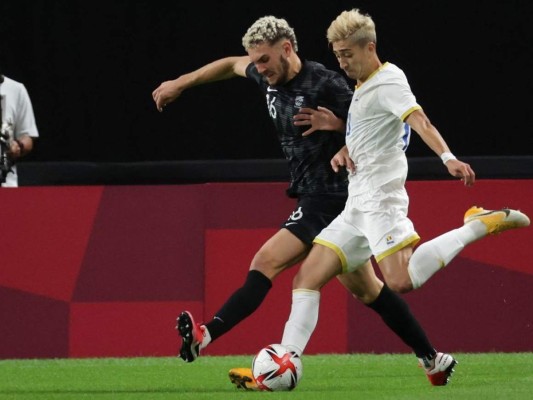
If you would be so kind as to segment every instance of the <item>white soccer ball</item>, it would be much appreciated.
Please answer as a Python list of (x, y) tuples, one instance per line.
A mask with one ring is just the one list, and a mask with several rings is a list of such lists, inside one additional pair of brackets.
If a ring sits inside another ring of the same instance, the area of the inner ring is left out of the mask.
[(272, 391), (289, 391), (294, 389), (302, 378), (303, 370), (301, 359), (295, 352), (289, 350), (284, 346), (280, 344), (272, 344), (263, 348), (257, 353), (252, 362), (252, 374), (259, 388), (263, 390)]

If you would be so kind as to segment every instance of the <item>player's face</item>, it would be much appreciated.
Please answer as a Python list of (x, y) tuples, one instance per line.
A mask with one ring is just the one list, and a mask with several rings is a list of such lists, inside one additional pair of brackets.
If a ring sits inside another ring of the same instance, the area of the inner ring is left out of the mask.
[(342, 40), (333, 43), (332, 45), (333, 51), (338, 61), (340, 66), (350, 78), (359, 81), (365, 81), (372, 71), (368, 71), (370, 67), (371, 53), (370, 47), (374, 46), (373, 42), (365, 45), (361, 46), (349, 40)]
[(261, 44), (248, 49), (248, 55), (260, 74), (264, 77), (268, 84), (273, 86), (282, 84), (288, 81), (289, 75), (289, 63), (287, 59), (287, 53), (282, 41), (273, 45)]

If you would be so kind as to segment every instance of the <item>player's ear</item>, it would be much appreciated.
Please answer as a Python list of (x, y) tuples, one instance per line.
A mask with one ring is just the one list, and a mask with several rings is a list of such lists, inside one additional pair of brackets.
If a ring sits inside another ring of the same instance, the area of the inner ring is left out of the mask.
[(294, 50), (292, 44), (289, 40), (284, 40), (282, 44), (282, 48), (286, 56), (289, 56)]

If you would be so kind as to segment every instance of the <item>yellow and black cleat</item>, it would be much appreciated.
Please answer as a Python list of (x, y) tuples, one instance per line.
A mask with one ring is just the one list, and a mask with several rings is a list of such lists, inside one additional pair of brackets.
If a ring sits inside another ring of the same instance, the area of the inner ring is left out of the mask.
[(252, 391), (256, 391), (260, 390), (257, 385), (253, 377), (252, 372), (250, 368), (232, 368), (229, 372), (229, 376), (231, 383), (235, 385), (237, 389), (240, 389)]

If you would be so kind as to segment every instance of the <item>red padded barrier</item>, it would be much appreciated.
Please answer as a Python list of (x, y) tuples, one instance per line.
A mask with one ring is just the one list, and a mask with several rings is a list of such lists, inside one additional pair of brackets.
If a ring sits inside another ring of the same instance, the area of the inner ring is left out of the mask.
[[(0, 190), (0, 217), (8, 235), (0, 243), (0, 358), (127, 356), (169, 356), (178, 354), (179, 338), (174, 328), (176, 317), (182, 309), (189, 309), (200, 319), (208, 319), (244, 280), (252, 257), (262, 244), (291, 212), (295, 203), (285, 196), (286, 183), (214, 183), (197, 185), (78, 187), (34, 187)], [(529, 294), (533, 288), (533, 267), (530, 261), (533, 227), (484, 239), (470, 246), (422, 288), (405, 296), (436, 348), (448, 351), (533, 351), (533, 310), (530, 305)], [(410, 215), (424, 241), (443, 232), (461, 225), (464, 211), (474, 203), (491, 209), (506, 206), (520, 208), (533, 217), (533, 180), (479, 180), (474, 188), (465, 188), (459, 181), (409, 181), (407, 185), (411, 198)], [(324, 288), (319, 325), (307, 349), (308, 354), (319, 352), (409, 352), (408, 348), (392, 335), (372, 311), (355, 302), (336, 281)], [(251, 354), (264, 344), (279, 340), (290, 308), (291, 280), (294, 270), (279, 277), (265, 302), (257, 312), (207, 349), (205, 354)], [(35, 326), (39, 326), (41, 340), (35, 340)]]

